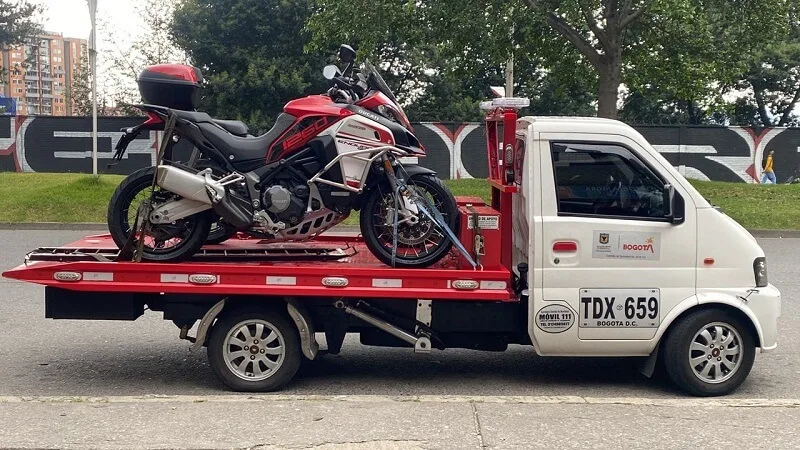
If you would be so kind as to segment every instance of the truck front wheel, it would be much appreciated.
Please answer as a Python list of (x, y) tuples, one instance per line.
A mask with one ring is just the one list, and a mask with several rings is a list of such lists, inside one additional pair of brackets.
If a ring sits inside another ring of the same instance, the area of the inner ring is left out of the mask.
[(694, 395), (701, 396), (715, 396), (728, 394), (738, 388), (747, 377), (753, 365), (755, 354), (755, 341), (750, 329), (739, 318), (728, 312), (720, 309), (708, 309), (691, 313), (682, 319), (669, 333), (664, 343), (663, 358), (664, 367), (670, 379), (680, 388)]
[(208, 354), (210, 365), (217, 377), (233, 390), (247, 392), (262, 392), (278, 390), (290, 381), (296, 373), (300, 365), (302, 357), (298, 332), (288, 319), (276, 311), (264, 310), (244, 310), (234, 312), (219, 319), (213, 327), (208, 344)]

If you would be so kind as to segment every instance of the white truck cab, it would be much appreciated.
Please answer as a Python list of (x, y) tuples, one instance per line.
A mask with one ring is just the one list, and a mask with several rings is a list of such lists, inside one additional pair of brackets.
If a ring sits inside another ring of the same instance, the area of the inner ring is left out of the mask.
[(660, 350), (664, 367), (674, 381), (694, 393), (707, 396), (731, 391), (743, 381), (753, 364), (755, 347), (768, 352), (776, 347), (780, 292), (768, 282), (764, 252), (750, 233), (703, 198), (694, 187), (633, 128), (617, 121), (597, 118), (525, 117), (517, 120), (516, 141), (518, 193), (514, 194), (514, 265), (527, 262), (529, 291), (528, 332), (538, 354), (558, 356), (650, 356), (654, 362)]

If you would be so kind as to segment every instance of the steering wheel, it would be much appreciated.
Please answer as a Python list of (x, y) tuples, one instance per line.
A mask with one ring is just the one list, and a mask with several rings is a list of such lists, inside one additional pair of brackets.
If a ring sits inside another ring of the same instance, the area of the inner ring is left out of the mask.
[(599, 214), (602, 209), (608, 209), (616, 202), (622, 203), (621, 195), (622, 193), (622, 181), (618, 181), (612, 178), (604, 187), (604, 192), (608, 192), (608, 197), (604, 196), (597, 199), (592, 205), (594, 214)]

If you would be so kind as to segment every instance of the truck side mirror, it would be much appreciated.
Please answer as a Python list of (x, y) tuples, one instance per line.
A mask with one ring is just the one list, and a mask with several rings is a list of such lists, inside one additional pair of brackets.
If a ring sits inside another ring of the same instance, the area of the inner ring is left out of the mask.
[(349, 64), (354, 62), (356, 57), (356, 53), (354, 49), (350, 46), (346, 44), (342, 44), (339, 49), (338, 58), (343, 62)]
[(663, 203), (666, 209), (665, 217), (673, 224), (678, 224), (684, 222), (685, 212), (685, 205), (681, 196), (675, 190), (674, 186), (668, 183), (664, 185), (663, 192)]

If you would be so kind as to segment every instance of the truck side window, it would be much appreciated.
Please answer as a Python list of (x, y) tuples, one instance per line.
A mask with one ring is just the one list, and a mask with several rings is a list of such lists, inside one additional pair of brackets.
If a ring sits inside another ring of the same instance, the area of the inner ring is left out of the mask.
[(664, 206), (663, 193), (664, 182), (631, 151), (622, 145), (602, 143), (570, 142), (553, 142), (551, 146), (559, 214), (605, 216), (640, 218), (663, 218), (666, 213)]

